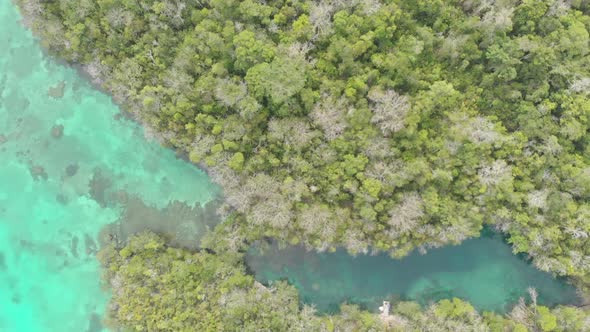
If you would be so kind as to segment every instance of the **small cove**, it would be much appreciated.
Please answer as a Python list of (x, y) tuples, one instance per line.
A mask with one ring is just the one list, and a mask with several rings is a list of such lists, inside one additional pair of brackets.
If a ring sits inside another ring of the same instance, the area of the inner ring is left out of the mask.
[(273, 244), (263, 250), (251, 249), (246, 258), (247, 265), (258, 281), (268, 284), (278, 280), (287, 280), (299, 290), (300, 299), (303, 303), (315, 305), (318, 311), (324, 313), (338, 312), (340, 303), (353, 303), (375, 312), (383, 300), (397, 301), (402, 300), (412, 300), (424, 305), (441, 299), (456, 297), (469, 301), (476, 309), (504, 313), (510, 310), (522, 296), (528, 300), (527, 287), (534, 287), (539, 294), (538, 302), (544, 305), (575, 304), (579, 301), (575, 288), (562, 279), (556, 279), (550, 274), (536, 269), (523, 257), (513, 254), (509, 245), (505, 243), (501, 236), (484, 230), (480, 238), (466, 240), (462, 244), (429, 250), (427, 254), (422, 255), (415, 252), (399, 260), (391, 259), (387, 254), (351, 256), (341, 249), (333, 253), (320, 253), (310, 252), (299, 246), (289, 247), (282, 249)]

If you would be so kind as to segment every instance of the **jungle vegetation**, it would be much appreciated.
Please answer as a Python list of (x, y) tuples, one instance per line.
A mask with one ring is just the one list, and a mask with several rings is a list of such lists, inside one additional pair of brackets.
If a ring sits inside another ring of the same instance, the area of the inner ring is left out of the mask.
[[(340, 245), (353, 253), (386, 251), (399, 258), (416, 249), (423, 251), (478, 235), (484, 223), (506, 234), (515, 253), (527, 253), (539, 269), (572, 278), (582, 290), (590, 286), (590, 102), (588, 98), (590, 83), (590, 3), (585, 0), (266, 0), (137, 1), (133, 0), (17, 0), (25, 19), (47, 49), (59, 57), (80, 65), (95, 83), (110, 92), (116, 101), (145, 125), (149, 135), (185, 153), (223, 187), (228, 212), (234, 215), (222, 225), (226, 248), (235, 250), (265, 236), (319, 250), (333, 250)], [(253, 283), (236, 267), (241, 283), (223, 287), (208, 279), (193, 281), (216, 288), (248, 287)], [(232, 259), (197, 254), (207, 264), (232, 265)], [(225, 322), (226, 308), (208, 309), (213, 321)]]
[[(285, 282), (280, 282), (267, 287), (255, 281), (251, 275), (246, 274), (241, 254), (234, 251), (218, 251), (204, 250), (195, 252), (167, 246), (165, 239), (153, 233), (146, 232), (133, 237), (125, 247), (117, 247), (112, 244), (103, 248), (98, 256), (105, 267), (105, 277), (112, 289), (112, 299), (109, 306), (107, 322), (109, 326), (127, 331), (168, 331), (173, 332), (216, 331), (297, 331), (301, 332), (326, 331), (432, 331), (475, 331), (521, 332), (532, 331), (588, 331), (590, 327), (590, 310), (567, 306), (558, 306), (552, 309), (536, 304), (536, 290), (530, 289), (530, 299), (520, 301), (506, 316), (489, 312), (479, 313), (468, 303), (456, 298), (439, 301), (425, 308), (414, 302), (400, 302), (393, 305), (390, 315), (385, 317), (364, 311), (353, 305), (343, 304), (339, 313), (332, 315), (316, 315), (314, 307), (306, 305), (300, 306), (296, 289)], [(222, 245), (216, 250), (224, 250)]]

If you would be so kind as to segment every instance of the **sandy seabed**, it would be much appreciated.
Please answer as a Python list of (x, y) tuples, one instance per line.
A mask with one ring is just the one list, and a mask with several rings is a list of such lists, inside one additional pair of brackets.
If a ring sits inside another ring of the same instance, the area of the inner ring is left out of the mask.
[[(101, 321), (109, 295), (101, 288), (99, 265), (95, 257), (99, 244), (99, 234), (105, 225), (140, 219), (136, 214), (169, 216), (165, 223), (172, 219), (196, 235), (207, 227), (197, 224), (204, 218), (196, 218), (191, 213), (206, 215), (200, 208), (218, 196), (219, 190), (202, 171), (175, 156), (173, 152), (145, 139), (141, 127), (118, 115), (119, 111), (108, 96), (94, 89), (72, 69), (45, 57), (30, 32), (21, 26), (16, 8), (9, 0), (0, 0), (0, 141), (0, 331), (34, 332), (39, 331), (102, 331)], [(182, 220), (169, 215), (175, 211), (182, 213)], [(121, 196), (131, 197), (121, 201)]]

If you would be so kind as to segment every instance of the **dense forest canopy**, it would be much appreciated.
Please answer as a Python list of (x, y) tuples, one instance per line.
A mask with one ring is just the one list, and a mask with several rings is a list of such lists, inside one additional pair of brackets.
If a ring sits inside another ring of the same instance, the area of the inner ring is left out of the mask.
[(18, 0), (27, 24), (40, 36), (43, 44), (59, 57), (81, 64), (90, 77), (147, 126), (148, 133), (187, 153), (193, 162), (201, 164), (223, 188), (229, 211), (237, 214), (224, 224), (224, 243), (232, 249), (265, 236), (319, 250), (331, 250), (341, 245), (351, 252), (386, 251), (399, 258), (414, 249), (425, 250), (477, 236), (485, 223), (505, 233), (516, 252), (529, 254), (538, 268), (575, 279), (582, 289), (590, 284), (590, 111), (589, 2), (585, 0), (453, 0), (346, 0), (243, 0), (162, 1), (108, 0)]

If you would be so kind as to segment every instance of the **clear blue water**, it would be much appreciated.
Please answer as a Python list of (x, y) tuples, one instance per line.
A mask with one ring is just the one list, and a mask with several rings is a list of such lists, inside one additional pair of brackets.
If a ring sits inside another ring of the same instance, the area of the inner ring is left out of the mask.
[(161, 231), (177, 232), (179, 244), (189, 246), (206, 228), (197, 222), (206, 214), (199, 206), (212, 200), (219, 192), (203, 172), (176, 157), (174, 153), (145, 138), (139, 126), (119, 115), (119, 110), (108, 97), (89, 86), (75, 71), (46, 57), (32, 37), (18, 22), (19, 16), (11, 0), (0, 0), (0, 144), (0, 331), (20, 332), (51, 331), (101, 331), (100, 321), (109, 295), (101, 289), (99, 265), (94, 256), (100, 241), (100, 231), (105, 225), (116, 222), (121, 226), (111, 227), (110, 232), (122, 237), (136, 230), (143, 220)]
[(383, 300), (413, 300), (425, 305), (440, 299), (457, 297), (470, 301), (477, 309), (502, 313), (511, 309), (521, 296), (528, 299), (527, 288), (534, 287), (539, 294), (539, 303), (549, 305), (577, 303), (578, 299), (575, 288), (564, 281), (553, 278), (550, 274), (537, 270), (521, 257), (513, 255), (510, 248), (499, 235), (486, 232), (482, 237), (465, 241), (460, 245), (430, 250), (426, 255), (414, 253), (400, 260), (394, 260), (384, 254), (373, 256), (362, 255), (354, 258), (343, 251), (320, 254), (306, 251), (303, 247), (289, 247), (283, 250), (273, 245), (263, 251), (251, 250), (247, 258), (248, 267), (255, 273), (256, 279), (266, 284), (279, 280), (286, 279), (298, 289), (302, 302), (315, 305), (319, 312), (337, 312), (341, 302), (355, 303), (375, 312)]

